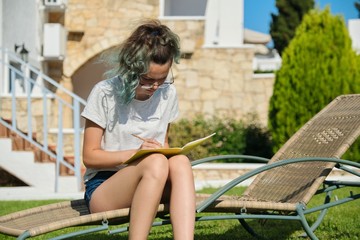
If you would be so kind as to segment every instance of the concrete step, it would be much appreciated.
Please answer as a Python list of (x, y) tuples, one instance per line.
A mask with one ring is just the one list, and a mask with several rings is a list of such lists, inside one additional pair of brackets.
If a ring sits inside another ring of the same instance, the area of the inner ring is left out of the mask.
[(4, 156), (12, 151), (12, 144), (11, 139), (5, 138), (0, 138), (0, 153)]
[(4, 187), (0, 188), (0, 199), (18, 199), (15, 197), (24, 196), (21, 198), (30, 199), (40, 199), (43, 197), (52, 195), (56, 198), (60, 197), (61, 198), (70, 195), (82, 195), (82, 191), (78, 190), (77, 180), (75, 176), (60, 176), (58, 179), (58, 191), (55, 193), (56, 176), (55, 163), (36, 163), (34, 160), (34, 153), (29, 151), (11, 151), (11, 139), (0, 139), (0, 152), (3, 157), (0, 157), (0, 167), (30, 186), (28, 187)]
[(58, 200), (73, 199), (82, 199), (84, 195), (84, 193), (80, 191), (72, 192), (56, 192), (52, 191), (52, 192), (47, 191), (40, 188), (30, 187), (1, 187), (0, 190), (0, 201), (21, 200), (45, 200), (54, 199)]

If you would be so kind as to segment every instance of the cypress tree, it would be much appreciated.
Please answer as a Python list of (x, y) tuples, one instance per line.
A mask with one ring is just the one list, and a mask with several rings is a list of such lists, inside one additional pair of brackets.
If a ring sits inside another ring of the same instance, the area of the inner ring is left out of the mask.
[(269, 128), (272, 133), (273, 141), (276, 150), (286, 141), (302, 126), (333, 99), (341, 94), (360, 93), (360, 73), (359, 58), (351, 48), (351, 40), (343, 18), (339, 16), (335, 16), (331, 15), (329, 7), (322, 11), (318, 10), (312, 10), (309, 14), (304, 17), (303, 22), (299, 26), (293, 39), (283, 54), (282, 68), (276, 73), (273, 95), (270, 101), (269, 114)]
[(301, 22), (304, 15), (310, 10), (314, 7), (314, 0), (276, 0), (276, 6), (278, 10), (278, 15), (272, 14), (272, 21), (270, 25), (270, 33), (272, 37), (274, 44), (274, 48), (282, 55), (283, 50), (286, 48), (293, 37), (296, 29)]
[(358, 0), (359, 1), (354, 3), (356, 10), (357, 8), (358, 14), (358, 18), (360, 18), (360, 1)]

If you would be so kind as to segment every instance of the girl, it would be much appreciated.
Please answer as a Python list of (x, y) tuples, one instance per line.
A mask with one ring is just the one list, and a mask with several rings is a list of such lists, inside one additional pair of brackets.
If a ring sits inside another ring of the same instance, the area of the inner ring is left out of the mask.
[[(84, 177), (86, 189), (85, 198), (91, 213), (131, 207), (130, 218), (129, 239), (147, 239), (153, 221), (160, 201), (169, 202), (170, 206), (170, 216), (173, 229), (174, 239), (193, 239), (194, 235), (195, 209), (195, 195), (193, 175), (189, 159), (183, 155), (179, 155), (168, 158), (161, 154), (152, 154), (128, 164), (123, 163), (140, 149), (169, 148), (168, 135), (170, 123), (174, 121), (178, 115), (178, 101), (171, 69), (173, 62), (178, 63), (180, 56), (179, 37), (166, 26), (154, 19), (139, 26), (119, 47), (119, 53), (117, 57), (117, 67), (111, 70), (117, 75), (95, 85), (88, 98), (88, 102), (82, 114), (85, 119), (85, 126), (83, 150), (83, 161), (87, 169)], [(132, 134), (140, 136), (143, 140), (136, 138)]]

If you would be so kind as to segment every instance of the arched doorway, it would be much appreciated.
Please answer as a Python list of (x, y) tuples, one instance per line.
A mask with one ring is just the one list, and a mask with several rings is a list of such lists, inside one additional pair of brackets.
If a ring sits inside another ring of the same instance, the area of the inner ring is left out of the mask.
[[(85, 100), (87, 100), (88, 96), (90, 93), (95, 84), (106, 78), (103, 75), (106, 70), (105, 65), (98, 62), (98, 55), (97, 55), (83, 64), (73, 75), (71, 79), (72, 79), (73, 91), (74, 93)], [(81, 122), (81, 126), (84, 126), (84, 121), (82, 118)], [(83, 107), (82, 106), (81, 113), (83, 109)]]

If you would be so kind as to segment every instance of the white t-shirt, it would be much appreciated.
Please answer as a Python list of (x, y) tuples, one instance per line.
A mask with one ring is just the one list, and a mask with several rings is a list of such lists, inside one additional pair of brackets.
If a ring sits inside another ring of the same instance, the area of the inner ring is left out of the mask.
[[(153, 138), (162, 144), (164, 144), (168, 124), (174, 121), (177, 117), (179, 113), (176, 89), (174, 85), (164, 88), (157, 89), (151, 97), (144, 101), (133, 99), (128, 105), (122, 104), (116, 101), (114, 89), (114, 84), (121, 84), (118, 77), (101, 81), (94, 86), (88, 98), (87, 103), (81, 115), (85, 118), (90, 120), (104, 129), (104, 133), (101, 144), (102, 148), (107, 151), (113, 151), (134, 149), (138, 149), (143, 142), (130, 134), (134, 134), (146, 138)], [(115, 168), (99, 169), (87, 168), (84, 179), (86, 181), (92, 178), (99, 170), (103, 171), (107, 171), (111, 170), (116, 171), (124, 166), (119, 166)]]

